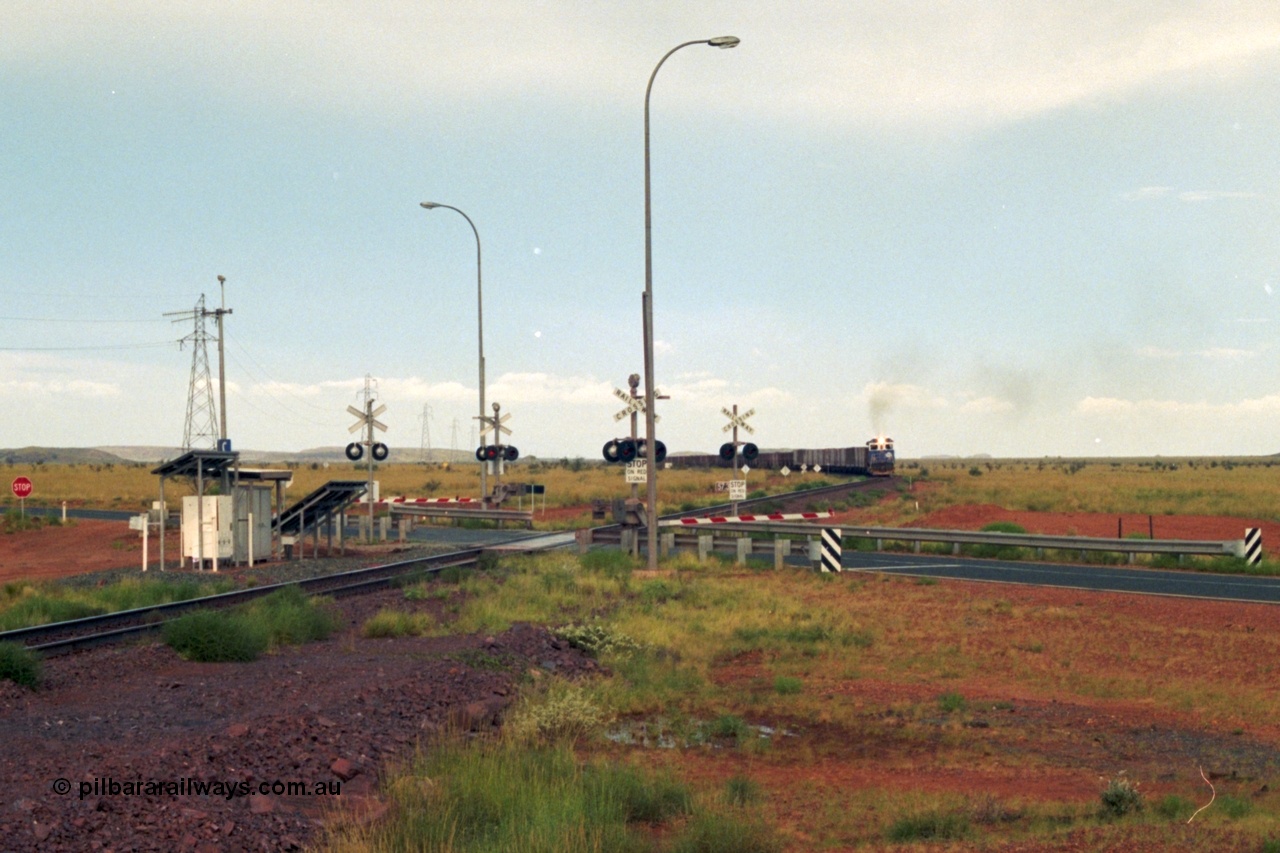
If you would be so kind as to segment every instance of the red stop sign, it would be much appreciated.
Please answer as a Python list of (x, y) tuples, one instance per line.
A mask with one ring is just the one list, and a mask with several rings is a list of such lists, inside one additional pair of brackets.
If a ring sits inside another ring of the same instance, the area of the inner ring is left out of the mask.
[(24, 476), (19, 476), (13, 480), (11, 488), (14, 495), (20, 498), (24, 498), (30, 495), (33, 489), (33, 485), (31, 480)]

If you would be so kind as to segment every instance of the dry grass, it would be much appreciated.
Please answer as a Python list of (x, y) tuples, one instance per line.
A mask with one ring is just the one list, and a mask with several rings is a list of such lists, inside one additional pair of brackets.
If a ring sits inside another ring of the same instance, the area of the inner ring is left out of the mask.
[(1241, 459), (1105, 460), (987, 460), (907, 463), (899, 473), (918, 477), (924, 469), (928, 471), (930, 509), (967, 504), (996, 504), (1007, 509), (1031, 511), (1217, 515), (1280, 520), (1280, 458)]
[[(28, 502), (33, 505), (56, 505), (65, 500), (72, 506), (142, 510), (159, 498), (159, 478), (151, 474), (154, 464), (104, 465), (77, 464), (73, 465), (0, 465), (0, 477), (24, 475), (32, 478), (35, 490)], [(579, 471), (559, 463), (533, 462), (507, 466), (504, 482), (545, 484), (547, 508), (588, 505), (592, 499), (611, 499), (629, 494), (620, 466), (583, 466)], [(432, 464), (388, 464), (375, 467), (374, 475), (383, 496), (404, 495), (412, 497), (479, 497), (479, 464)], [(665, 510), (676, 510), (686, 504), (703, 505), (725, 502), (724, 494), (713, 491), (715, 481), (729, 479), (727, 470), (664, 470), (660, 477), (660, 502)], [(285, 496), (295, 500), (331, 480), (365, 480), (368, 471), (363, 464), (308, 464), (283, 466), (293, 471), (293, 481)], [(751, 472), (748, 487), (781, 491), (796, 487), (801, 478)], [(166, 481), (166, 499), (171, 506), (185, 494), (195, 494), (192, 485), (180, 480)], [(584, 511), (584, 520), (589, 521), (589, 513)], [(530, 498), (522, 501), (527, 508)]]

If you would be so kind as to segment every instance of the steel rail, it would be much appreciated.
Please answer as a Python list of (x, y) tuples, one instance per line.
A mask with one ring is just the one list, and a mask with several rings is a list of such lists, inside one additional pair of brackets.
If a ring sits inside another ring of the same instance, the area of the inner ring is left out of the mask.
[[(310, 594), (351, 594), (385, 585), (395, 578), (416, 571), (434, 573), (449, 567), (476, 563), (484, 548), (472, 548), (294, 581), (276, 583), (191, 599), (0, 632), (0, 642), (18, 642), (33, 650), (56, 653), (113, 641), (155, 630), (174, 617), (197, 609), (230, 607), (263, 597), (285, 587), (295, 585)], [(49, 639), (68, 632), (76, 633), (73, 637)]]

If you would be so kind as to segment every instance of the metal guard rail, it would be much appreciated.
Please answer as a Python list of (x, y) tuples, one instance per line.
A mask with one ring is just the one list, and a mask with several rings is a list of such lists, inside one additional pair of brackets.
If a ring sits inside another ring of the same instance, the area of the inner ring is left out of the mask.
[[(966, 544), (1022, 547), (1038, 550), (1089, 551), (1178, 555), (1243, 556), (1244, 540), (1162, 540), (1055, 536), (991, 532), (905, 528), (854, 527), (836, 524), (796, 523), (725, 522), (677, 529), (688, 536), (711, 535), (724, 532), (765, 534), (775, 536), (818, 536), (822, 527), (840, 527), (842, 539), (877, 539), (877, 551), (884, 540), (913, 542), (918, 552), (920, 542), (935, 542), (952, 544), (957, 547)], [(664, 532), (673, 532), (673, 527), (663, 527)]]

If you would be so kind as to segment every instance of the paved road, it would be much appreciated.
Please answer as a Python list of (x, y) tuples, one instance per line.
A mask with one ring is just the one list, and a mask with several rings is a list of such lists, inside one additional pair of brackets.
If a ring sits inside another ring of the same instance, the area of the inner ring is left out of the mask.
[[(132, 516), (140, 514), (141, 510), (132, 512), (128, 511), (84, 509), (67, 508), (66, 514), (69, 519), (75, 518), (99, 520), (128, 521)], [(46, 507), (26, 506), (25, 511), (27, 515), (51, 516), (60, 518), (62, 514), (62, 507)]]
[(901, 575), (1095, 590), (1205, 598), (1265, 603), (1280, 603), (1280, 578), (1114, 567), (1049, 564), (886, 553), (844, 552), (842, 563), (847, 570), (871, 570)]

